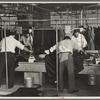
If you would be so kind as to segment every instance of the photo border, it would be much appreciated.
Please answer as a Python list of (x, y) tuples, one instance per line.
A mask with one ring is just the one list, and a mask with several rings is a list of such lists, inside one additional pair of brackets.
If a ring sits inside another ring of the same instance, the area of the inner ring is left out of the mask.
[[(94, 0), (96, 1), (92, 0), (0, 0), (0, 3), (52, 3), (50, 2), (55, 3), (100, 3), (100, 0)], [(59, 100), (57, 99), (61, 100), (63, 99), (70, 100), (75, 100), (73, 99), (78, 100), (78, 99), (81, 100), (97, 100), (98, 99), (99, 100), (100, 98), (100, 97), (65, 97), (61, 96), (63, 97), (0, 97), (0, 100), (32, 100), (34, 99), (37, 100), (35, 99), (42, 100), (40, 99), (47, 100), (53, 99), (51, 100), (55, 99)]]

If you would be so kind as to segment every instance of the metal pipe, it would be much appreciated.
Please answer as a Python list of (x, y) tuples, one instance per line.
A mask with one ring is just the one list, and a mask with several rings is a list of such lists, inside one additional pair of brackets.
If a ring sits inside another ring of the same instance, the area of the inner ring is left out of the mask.
[(7, 53), (6, 40), (6, 26), (4, 21), (4, 31), (5, 43), (5, 59), (6, 71), (6, 86), (8, 90), (8, 72), (7, 59)]
[[(39, 21), (67, 21), (67, 20), (62, 19), (64, 20), (61, 19), (57, 20), (44, 19), (46, 20), (0, 20), (0, 22), (4, 21), (7, 22), (17, 22), (30, 21), (38, 22)], [(100, 18), (84, 18), (80, 19), (68, 19), (68, 21), (82, 20), (98, 20), (96, 19), (100, 20)]]
[[(83, 19), (83, 10), (81, 10), (81, 19)], [(81, 25), (83, 25), (83, 20), (81, 20)]]
[(56, 30), (53, 28), (43, 28), (35, 29), (34, 27), (34, 30)]

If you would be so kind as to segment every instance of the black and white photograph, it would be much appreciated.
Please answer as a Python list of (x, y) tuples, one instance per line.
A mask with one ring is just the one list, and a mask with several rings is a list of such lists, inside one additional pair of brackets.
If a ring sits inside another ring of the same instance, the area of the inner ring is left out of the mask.
[(22, 97), (26, 98), (27, 97), (38, 98), (43, 99), (43, 97), (56, 98), (63, 99), (69, 97), (69, 98), (74, 97), (74, 98), (81, 97), (100, 97), (100, 3), (96, 2), (92, 3), (93, 2), (0, 2), (0, 98), (7, 97)]

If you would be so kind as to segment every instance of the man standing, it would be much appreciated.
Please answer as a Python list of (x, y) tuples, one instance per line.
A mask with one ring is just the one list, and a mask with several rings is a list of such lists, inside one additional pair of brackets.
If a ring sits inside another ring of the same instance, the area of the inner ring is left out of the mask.
[(75, 29), (73, 33), (72, 38), (71, 38), (75, 45), (76, 43), (81, 49), (81, 50), (85, 48), (87, 46), (87, 42), (84, 36), (83, 37), (83, 33), (82, 35), (80, 31), (81, 31), (81, 27), (80, 29)]
[[(28, 52), (32, 53), (33, 52), (28, 49), (18, 41), (13, 37), (15, 37), (15, 33), (13, 32), (8, 33), (11, 34), (9, 36), (2, 39), (1, 42), (1, 46), (0, 61), (0, 87), (3, 79), (3, 77), (2, 77), (5, 70), (5, 62), (6, 64), (5, 57), (5, 53), (7, 50), (7, 60), (8, 74), (8, 88), (12, 88), (14, 84), (14, 75), (15, 61), (15, 54), (14, 56), (15, 52), (15, 48), (17, 47), (21, 49), (22, 50), (26, 50), (24, 51)], [(6, 39), (6, 44), (5, 42)]]
[(87, 42), (85, 38), (80, 32), (82, 29), (75, 29), (74, 31), (71, 39), (74, 45), (78, 45), (80, 49), (80, 51), (75, 50), (73, 54), (74, 60), (75, 70), (75, 74), (76, 74), (85, 68), (83, 67), (84, 53), (84, 49), (87, 45)]
[(22, 35), (20, 40), (22, 43), (23, 44), (27, 47), (28, 47), (32, 50), (33, 41), (33, 37), (32, 37), (31, 33), (24, 33), (26, 34)]
[(63, 40), (57, 43), (59, 44), (55, 45), (48, 50), (45, 50), (46, 55), (47, 54), (51, 53), (55, 50), (58, 49), (59, 61), (59, 68), (58, 75), (59, 73), (58, 77), (59, 75), (58, 80), (58, 88), (60, 92), (62, 92), (64, 87), (64, 82), (63, 77), (65, 76), (63, 76), (65, 68), (67, 68), (68, 74), (68, 79), (69, 79), (68, 83), (69, 87), (69, 92), (71, 93), (79, 91), (75, 89), (75, 85), (74, 72), (73, 57), (72, 58), (73, 50), (74, 49), (79, 49), (77, 45), (74, 46), (71, 41), (71, 38), (69, 36), (65, 36), (64, 40)]

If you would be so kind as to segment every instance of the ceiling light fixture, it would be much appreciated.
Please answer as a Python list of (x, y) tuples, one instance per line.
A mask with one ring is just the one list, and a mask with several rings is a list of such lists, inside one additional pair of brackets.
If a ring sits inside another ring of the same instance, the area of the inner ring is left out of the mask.
[(60, 6), (56, 6), (55, 9), (60, 9)]

